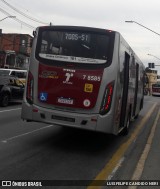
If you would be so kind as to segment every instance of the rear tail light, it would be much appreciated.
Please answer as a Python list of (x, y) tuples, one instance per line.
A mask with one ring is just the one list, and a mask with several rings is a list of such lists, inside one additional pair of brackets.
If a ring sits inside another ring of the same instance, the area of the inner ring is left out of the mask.
[(34, 81), (33, 76), (31, 72), (28, 73), (27, 85), (26, 98), (28, 103), (31, 104), (33, 103), (33, 91)]
[(102, 102), (100, 112), (101, 115), (103, 115), (109, 112), (111, 107), (113, 92), (114, 86), (114, 82), (112, 82), (108, 84), (105, 90), (105, 91)]

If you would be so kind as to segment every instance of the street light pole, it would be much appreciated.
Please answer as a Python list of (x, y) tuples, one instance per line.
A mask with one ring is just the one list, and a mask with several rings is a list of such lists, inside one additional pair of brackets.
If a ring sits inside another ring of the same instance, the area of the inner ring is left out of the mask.
[(147, 55), (152, 56), (159, 60), (160, 60), (160, 58), (156, 57), (156, 56), (151, 54), (147, 54)]
[(8, 16), (0, 20), (0, 22), (8, 18), (16, 18), (16, 16)]
[(135, 23), (148, 30), (160, 36), (160, 34), (146, 27), (139, 23), (135, 21), (124, 21), (127, 23)]

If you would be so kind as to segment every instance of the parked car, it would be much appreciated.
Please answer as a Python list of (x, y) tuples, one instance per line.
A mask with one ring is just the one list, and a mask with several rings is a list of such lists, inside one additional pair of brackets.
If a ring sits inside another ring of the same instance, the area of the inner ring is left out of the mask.
[(19, 78), (25, 85), (27, 73), (27, 70), (23, 70), (13, 69), (8, 69), (0, 68), (0, 76), (5, 76), (5, 75), (9, 76), (13, 76)]
[(0, 76), (0, 106), (6, 107), (7, 105), (8, 107), (9, 102), (14, 101), (14, 102), (18, 102), (22, 101), (24, 90), (24, 85), (23, 83), (19, 78), (10, 76)]

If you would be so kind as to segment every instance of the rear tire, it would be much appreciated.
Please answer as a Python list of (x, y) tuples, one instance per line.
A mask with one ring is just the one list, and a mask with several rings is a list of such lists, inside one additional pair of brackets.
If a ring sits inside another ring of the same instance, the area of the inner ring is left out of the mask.
[(0, 101), (0, 105), (3, 107), (4, 107), (8, 106), (9, 102), (9, 96), (6, 92), (5, 94), (3, 94)]

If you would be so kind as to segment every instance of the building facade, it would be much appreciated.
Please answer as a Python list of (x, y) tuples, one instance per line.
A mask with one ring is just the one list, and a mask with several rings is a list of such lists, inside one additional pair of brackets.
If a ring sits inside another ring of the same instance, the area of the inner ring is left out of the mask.
[(148, 90), (151, 96), (152, 92), (152, 85), (156, 83), (157, 83), (157, 78), (158, 78), (157, 74), (157, 70), (146, 69), (145, 74), (146, 72), (147, 80), (145, 88), (148, 89)]
[[(15, 64), (14, 67), (23, 69), (27, 69), (28, 67), (30, 54), (31, 52), (32, 36), (31, 36), (27, 34), (9, 33), (1, 33), (0, 38), (0, 50), (1, 54), (6, 54), (5, 58), (6, 59), (2, 60), (2, 56), (1, 58), (1, 62), (6, 61), (7, 66), (8, 64), (8, 62), (7, 62), (10, 58), (8, 57), (11, 57), (11, 53), (9, 54), (7, 54), (8, 52), (15, 52)], [(13, 57), (12, 59), (12, 68), (13, 66), (13, 60), (14, 62)], [(14, 56), (13, 55), (14, 53), (12, 55), (12, 57)], [(5, 63), (4, 64), (5, 66)]]

